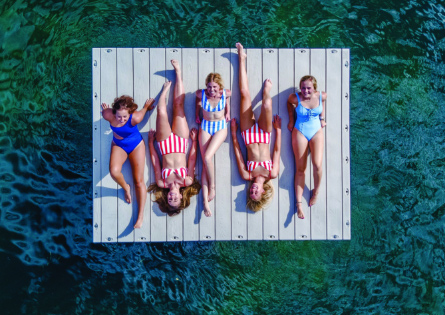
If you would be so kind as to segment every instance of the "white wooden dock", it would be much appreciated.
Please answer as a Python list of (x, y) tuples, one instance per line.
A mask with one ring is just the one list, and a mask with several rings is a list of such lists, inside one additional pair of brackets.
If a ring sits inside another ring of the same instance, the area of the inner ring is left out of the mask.
[[(101, 118), (100, 103), (111, 104), (115, 97), (125, 94), (132, 96), (140, 108), (149, 97), (158, 99), (164, 81), (176, 79), (170, 60), (177, 59), (181, 64), (186, 97), (185, 107), (189, 128), (198, 127), (195, 121), (195, 90), (205, 88), (204, 80), (209, 72), (217, 72), (222, 75), (226, 88), (232, 89), (231, 117), (239, 117), (238, 58), (236, 49), (184, 48), (92, 48), (93, 90), (93, 242), (153, 242), (176, 241), (254, 240), (350, 240), (351, 234), (349, 120), (349, 79), (350, 49), (246, 49), (249, 86), (256, 118), (258, 118), (261, 102), (263, 81), (270, 77), (274, 85), (271, 92), (274, 113), (282, 116), (282, 143), (280, 176), (272, 181), (276, 191), (274, 199), (267, 209), (254, 213), (245, 208), (248, 182), (241, 179), (236, 165), (230, 132), (215, 156), (217, 197), (210, 204), (214, 216), (205, 218), (202, 209), (202, 193), (192, 199), (191, 205), (176, 216), (170, 217), (160, 211), (148, 195), (145, 211), (143, 228), (134, 230), (133, 226), (137, 216), (136, 199), (129, 162), (124, 163), (123, 171), (126, 181), (132, 186), (133, 204), (129, 205), (124, 200), (124, 193), (112, 179), (109, 173), (109, 162), (112, 133), (108, 122)], [(289, 93), (294, 93), (301, 77), (310, 73), (318, 79), (318, 90), (327, 91), (325, 145), (322, 182), (317, 204), (309, 209), (308, 204), (313, 183), (312, 171), (309, 157), (303, 202), (305, 220), (298, 219), (295, 210), (294, 182), (295, 164), (291, 144), (291, 133), (287, 129), (288, 117), (286, 103)], [(143, 121), (138, 126), (147, 145), (148, 131), (155, 128), (156, 110), (148, 113)], [(154, 181), (154, 174), (147, 153), (145, 178), (147, 186)], [(197, 166), (198, 178), (201, 182), (202, 160), (199, 154)], [(246, 159), (246, 151), (238, 129), (238, 137)], [(172, 91), (168, 105), (171, 120)], [(274, 130), (271, 145), (275, 139)]]

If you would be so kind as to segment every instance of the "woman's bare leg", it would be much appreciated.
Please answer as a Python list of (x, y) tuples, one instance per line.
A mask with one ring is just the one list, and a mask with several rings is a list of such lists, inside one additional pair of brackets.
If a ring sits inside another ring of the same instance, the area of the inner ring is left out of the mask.
[(187, 123), (186, 116), (184, 110), (184, 105), (185, 95), (182, 78), (180, 65), (177, 60), (171, 60), (172, 66), (174, 67), (176, 75), (176, 81), (174, 89), (173, 112), (173, 116), (172, 129), (174, 133), (183, 138), (188, 139), (189, 137), (189, 128)]
[(294, 128), (292, 132), (292, 146), (295, 158), (296, 172), (294, 182), (296, 201), (297, 211), (297, 215), (300, 219), (304, 219), (304, 214), (302, 204), (302, 198), (304, 189), (305, 181), (305, 172), (307, 164), (308, 146), (308, 142), (304, 135), (295, 128)]
[(266, 79), (264, 83), (263, 92), (262, 104), (260, 116), (258, 120), (258, 124), (261, 129), (267, 132), (272, 132), (273, 127), (272, 124), (273, 117), (272, 112), (272, 100), (270, 95), (270, 91), (272, 87), (272, 83), (270, 79)]
[(126, 182), (122, 173), (122, 167), (128, 156), (126, 152), (116, 144), (112, 143), (111, 150), (110, 158), (109, 167), (110, 174), (114, 181), (118, 183), (125, 191), (125, 199), (127, 203), (131, 203), (131, 196), (130, 185), (126, 183)]
[(129, 158), (132, 170), (133, 178), (135, 186), (137, 203), (138, 207), (138, 218), (133, 228), (141, 228), (143, 222), (144, 212), (147, 194), (147, 190), (144, 179), (145, 157), (145, 144), (143, 140), (129, 155)]
[(251, 105), (251, 99), (249, 90), (247, 73), (246, 68), (246, 60), (247, 56), (243, 49), (243, 46), (239, 43), (237, 43), (236, 46), (238, 50), (239, 66), (239, 86), (241, 98), (240, 109), (240, 125), (241, 131), (248, 129), (255, 124), (255, 119)]
[(320, 129), (313, 137), (309, 142), (309, 146), (311, 151), (311, 156), (313, 168), (314, 178), (314, 186), (309, 203), (309, 206), (315, 205), (319, 191), (322, 175), (323, 147), (324, 149), (324, 138), (323, 129)]
[(157, 108), (156, 127), (156, 140), (159, 142), (168, 138), (172, 131), (168, 119), (166, 98), (168, 94), (171, 85), (171, 81), (169, 81), (164, 83), (163, 88), (159, 100)]
[[(213, 183), (208, 180), (207, 166), (202, 167), (202, 175), (201, 179), (202, 187), (203, 199), (204, 213), (207, 217), (211, 216), (211, 213), (209, 205), (209, 183)], [(202, 158), (203, 157), (204, 157), (209, 143), (210, 141), (210, 136), (207, 132), (203, 132), (201, 128), (200, 130), (199, 135), (199, 144)], [(213, 186), (213, 190), (215, 190), (214, 185)], [(213, 167), (213, 162), (212, 164), (212, 169)]]

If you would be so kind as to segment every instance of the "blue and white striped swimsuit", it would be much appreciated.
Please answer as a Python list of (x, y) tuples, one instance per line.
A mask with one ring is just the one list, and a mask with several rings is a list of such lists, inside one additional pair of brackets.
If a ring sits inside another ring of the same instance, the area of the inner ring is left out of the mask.
[[(207, 132), (212, 136), (217, 132), (223, 129), (227, 128), (227, 124), (225, 118), (219, 121), (210, 121), (203, 119), (201, 123), (201, 129)], [(215, 108), (212, 108), (205, 94), (205, 90), (202, 90), (202, 107), (204, 111), (211, 112), (216, 112), (224, 110), (226, 103), (226, 96), (224, 88), (223, 92), (220, 100)]]

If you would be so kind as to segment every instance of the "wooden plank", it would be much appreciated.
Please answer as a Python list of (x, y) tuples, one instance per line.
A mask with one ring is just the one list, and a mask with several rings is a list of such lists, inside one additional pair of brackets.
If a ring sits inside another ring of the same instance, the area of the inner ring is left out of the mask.
[[(231, 195), (232, 191), (231, 182), (231, 174), (232, 172), (230, 160), (230, 148), (232, 144), (230, 128), (230, 121), (227, 127), (228, 127), (227, 139), (222, 143), (215, 155), (215, 179), (217, 192), (214, 203), (215, 205), (215, 210), (214, 214), (215, 218), (215, 240), (231, 240), (231, 211), (232, 201)], [(230, 89), (231, 74), (230, 61), (230, 49), (215, 49), (215, 72), (219, 73), (223, 80), (225, 89)], [(235, 117), (233, 112), (231, 112), (231, 117)]]
[[(214, 50), (212, 49), (203, 48), (198, 50), (198, 77), (199, 87), (205, 88), (205, 80), (208, 74), (214, 71)], [(201, 193), (199, 198), (200, 218), (199, 220), (200, 224), (200, 240), (215, 240), (215, 216), (207, 217), (203, 214), (203, 198)], [(209, 203), (211, 212), (215, 214), (215, 199)], [(200, 179), (202, 175), (202, 169), (204, 165), (201, 154), (199, 156), (199, 164), (201, 172)], [(214, 163), (215, 165), (215, 159), (213, 159)]]
[[(231, 209), (232, 229), (232, 240), (247, 240), (247, 223), (246, 200), (246, 189), (245, 191), (246, 182), (241, 177), (238, 170), (236, 159), (233, 148), (233, 144), (231, 144), (231, 152), (230, 156), (232, 175), (232, 205)], [(239, 119), (240, 105), (239, 74), (239, 65), (238, 56), (236, 48), (232, 48), (230, 56), (232, 68), (232, 83), (231, 87), (232, 93), (231, 107), (232, 116), (237, 118), (238, 127), (237, 134), (237, 139), (240, 145), (243, 156), (246, 157), (246, 149), (244, 145), (243, 140), (240, 134), (240, 123)]]
[[(128, 204), (125, 200), (125, 191), (120, 186), (118, 189), (118, 242), (134, 242), (134, 230), (133, 225), (137, 221), (133, 218), (137, 217), (137, 206), (135, 190), (131, 167), (128, 157), (122, 167), (122, 173), (126, 182), (131, 186), (132, 203)], [(126, 95), (133, 96), (133, 63), (132, 48), (117, 48), (117, 96)]]
[(292, 221), (296, 219), (295, 210), (295, 193), (294, 186), (295, 166), (294, 157), (292, 149), (292, 134), (287, 128), (288, 121), (287, 104), (287, 100), (290, 94), (295, 92), (294, 63), (294, 49), (279, 49), (278, 52), (278, 93), (278, 100), (279, 114), (282, 119), (282, 140), (279, 185), (276, 190), (276, 196), (279, 200), (278, 216), (279, 226), (279, 240), (294, 240), (295, 236), (295, 225)]
[(350, 173), (350, 132), (349, 134), (350, 126), (349, 118), (350, 104), (350, 91), (349, 87), (350, 83), (350, 49), (342, 49), (342, 124), (341, 122), (342, 130), (341, 136), (342, 138), (342, 164), (343, 194), (342, 192), (343, 199), (343, 203), (342, 207), (343, 211), (343, 239), (347, 240), (351, 239), (351, 199)]
[(93, 153), (93, 242), (97, 243), (102, 241), (101, 232), (102, 227), (101, 216), (101, 197), (102, 199), (101, 190), (102, 183), (101, 180), (101, 163), (104, 163), (101, 159), (101, 150), (100, 152), (101, 144), (101, 102), (100, 104), (101, 97), (100, 82), (101, 78), (100, 74), (101, 68), (100, 48), (93, 48), (92, 53), (92, 104), (93, 108), (92, 112), (93, 130), (93, 145), (92, 149)]
[[(134, 72), (134, 102), (139, 105), (138, 109), (141, 109), (144, 105), (146, 100), (150, 98), (150, 92), (149, 71), (150, 67), (149, 60), (149, 48), (133, 48)], [(135, 242), (145, 242), (150, 241), (150, 230), (151, 206), (150, 197), (148, 194), (144, 210), (143, 227), (134, 231)], [(150, 173), (150, 162), (148, 150), (148, 132), (150, 129), (149, 119), (150, 111), (138, 126), (144, 140), (146, 149), (146, 163), (144, 171), (144, 181), (148, 186), (151, 182)]]
[[(321, 240), (326, 239), (327, 234), (326, 225), (327, 223), (326, 212), (326, 159), (325, 155), (326, 151), (324, 146), (323, 163), (323, 175), (321, 180), (319, 193), (316, 204), (311, 207), (312, 222), (311, 223), (311, 233), (312, 239)], [(311, 73), (317, 80), (318, 85), (317, 90), (322, 91), (326, 91), (326, 53), (325, 49), (311, 49)], [(311, 178), (311, 189), (314, 188), (313, 176)], [(326, 138), (326, 130), (323, 130), (325, 140)], [(313, 170), (310, 172), (313, 174)]]
[[(273, 85), (270, 93), (272, 100), (272, 108), (273, 106), (272, 114), (276, 116), (279, 112), (278, 95), (278, 49), (262, 49), (263, 86), (267, 78), (271, 79)], [(278, 216), (280, 204), (279, 187), (279, 177), (275, 178), (276, 179), (271, 180), (275, 191), (274, 196), (271, 202), (263, 212), (263, 239), (268, 240), (278, 240), (279, 235), (278, 230)], [(273, 128), (270, 146), (270, 152), (273, 154), (276, 136), (276, 132)]]
[[(102, 197), (102, 242), (117, 242), (117, 193), (118, 185), (111, 177), (109, 170), (110, 150), (113, 135), (108, 121), (101, 119), (101, 163), (102, 185), (101, 191)], [(112, 48), (101, 48), (101, 101), (111, 105), (117, 94), (116, 79), (116, 49)]]
[(342, 82), (341, 77), (342, 70), (341, 63), (341, 49), (328, 49), (326, 52), (326, 90), (328, 97), (326, 103), (326, 121), (330, 122), (325, 126), (326, 132), (325, 146), (326, 154), (326, 173), (325, 173), (327, 184), (326, 194), (327, 200), (327, 239), (342, 239), (342, 169), (338, 166), (342, 164), (342, 153), (339, 149), (341, 146), (341, 86)]
[[(167, 241), (183, 241), (183, 210), (178, 215), (170, 217), (171, 216), (167, 216)], [(172, 58), (180, 62), (181, 70), (182, 73), (182, 55), (180, 49), (172, 48), (166, 48), (166, 67), (167, 79), (172, 81), (171, 91), (175, 90), (174, 89), (174, 85), (176, 82), (176, 75), (173, 67), (171, 63)], [(173, 95), (171, 95), (170, 99), (169, 97), (168, 108), (169, 112), (173, 113)], [(170, 120), (171, 126), (172, 124), (172, 120)]]
[[(249, 89), (252, 100), (252, 106), (254, 110), (256, 120), (257, 122), (261, 112), (262, 98), (262, 86), (263, 82), (262, 69), (262, 53), (260, 49), (246, 49), (247, 56), (247, 70)], [(263, 240), (263, 217), (264, 211), (254, 212), (248, 209), (247, 221), (248, 235), (248, 240)], [(248, 198), (249, 190), (249, 182), (246, 182), (246, 198)], [(243, 141), (239, 144), (245, 147)], [(244, 157), (247, 162), (247, 153)]]
[[(182, 49), (182, 65), (185, 96), (186, 115), (188, 124), (190, 129), (194, 127), (196, 128), (200, 127), (195, 122), (195, 93), (198, 88), (198, 76), (196, 75), (198, 67), (198, 50), (194, 48)], [(184, 228), (183, 230), (184, 240), (191, 241), (195, 241), (199, 240), (199, 223), (198, 219), (200, 214), (201, 209), (198, 203), (198, 199), (200, 194), (191, 198), (191, 202), (188, 208), (183, 210), (183, 216)], [(195, 172), (195, 176), (200, 181), (198, 169), (198, 163)]]
[[(295, 239), (302, 240), (311, 239), (311, 230), (312, 212), (309, 206), (312, 173), (311, 170), (311, 157), (309, 153), (307, 160), (307, 165), (305, 175), (305, 185), (303, 193), (302, 203), (305, 219), (302, 220), (297, 218), (295, 203), (294, 205), (295, 213), (294, 217), (295, 223)], [(295, 49), (295, 60), (294, 67), (296, 92), (300, 92), (299, 83), (301, 78), (306, 75), (310, 73), (310, 49)], [(294, 196), (295, 194), (295, 188), (294, 190)], [(294, 174), (295, 177), (295, 171)], [(296, 196), (295, 199), (296, 202)]]
[[(166, 66), (165, 49), (161, 48), (150, 48), (150, 67), (149, 71), (150, 75), (150, 97), (156, 97), (157, 102), (159, 102), (159, 96), (162, 90), (162, 87), (166, 80)], [(153, 202), (152, 204), (151, 219), (150, 223), (151, 241), (154, 242), (166, 241), (167, 217), (165, 213), (161, 212), (157, 203)], [(155, 130), (157, 113), (155, 109), (149, 119), (150, 124)], [(150, 177), (153, 183), (155, 182), (155, 178), (152, 164), (150, 167)], [(158, 153), (161, 162), (162, 164), (162, 156)], [(157, 147), (156, 142), (154, 147)]]

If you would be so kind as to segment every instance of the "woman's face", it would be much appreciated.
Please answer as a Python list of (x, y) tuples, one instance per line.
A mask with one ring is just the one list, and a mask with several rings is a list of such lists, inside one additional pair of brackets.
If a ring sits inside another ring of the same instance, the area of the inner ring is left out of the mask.
[(168, 192), (167, 196), (167, 200), (169, 205), (175, 208), (177, 208), (179, 207), (181, 203), (182, 195), (179, 190), (180, 189), (172, 189)]
[(208, 95), (212, 97), (214, 97), (219, 96), (220, 88), (219, 84), (218, 84), (214, 82), (210, 82), (207, 84), (207, 88), (206, 90)]
[(130, 115), (129, 114), (127, 109), (119, 109), (118, 111), (117, 109), (115, 116), (117, 121), (121, 124), (125, 124), (128, 120)]
[(308, 80), (302, 82), (300, 87), (301, 91), (302, 94), (304, 98), (308, 98), (311, 97), (314, 92), (314, 87), (312, 81)]
[(254, 200), (260, 200), (264, 191), (262, 183), (257, 183), (253, 182), (250, 188), (250, 198)]

